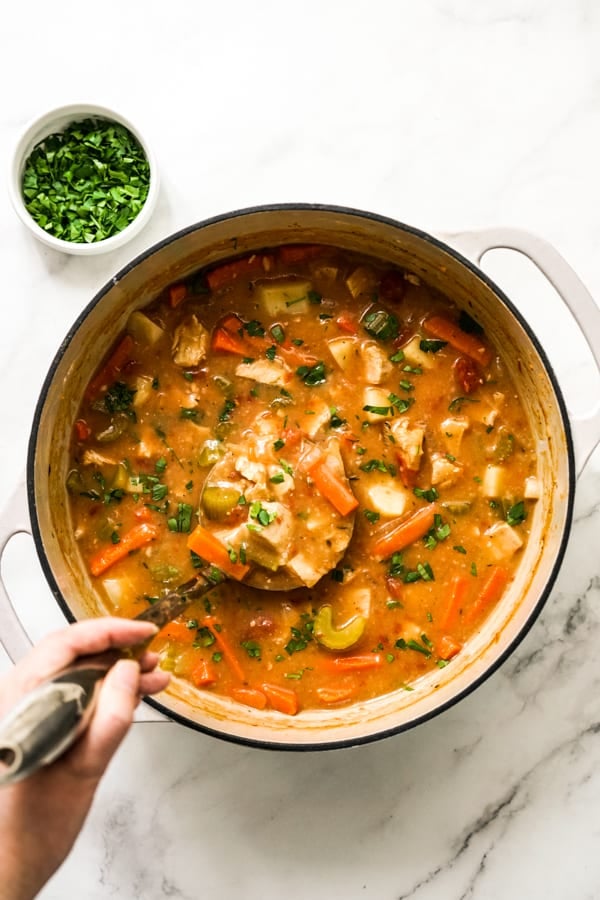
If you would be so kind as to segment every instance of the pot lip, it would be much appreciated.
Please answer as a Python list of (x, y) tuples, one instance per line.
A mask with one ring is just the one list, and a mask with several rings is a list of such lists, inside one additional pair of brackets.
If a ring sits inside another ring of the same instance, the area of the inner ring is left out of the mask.
[(366, 744), (405, 732), (441, 714), (469, 695), (501, 667), (529, 632), (548, 600), (564, 558), (572, 524), (576, 477), (573, 440), (566, 404), (555, 372), (543, 348), (531, 327), (507, 296), (481, 268), (442, 240), (422, 230), (387, 216), (351, 207), (327, 204), (288, 202), (245, 207), (216, 215), (182, 228), (152, 245), (119, 270), (95, 295), (79, 314), (60, 345), (46, 374), (34, 412), (27, 452), (26, 473), (27, 496), (33, 537), (40, 564), (51, 591), (68, 622), (73, 623), (76, 619), (62, 594), (44, 551), (42, 533), (38, 521), (34, 479), (36, 451), (41, 417), (58, 365), (84, 320), (101, 299), (133, 269), (168, 245), (191, 233), (224, 221), (266, 212), (319, 211), (370, 220), (397, 228), (421, 239), (453, 257), (487, 285), (518, 321), (536, 350), (552, 384), (565, 433), (569, 479), (567, 493), (565, 523), (556, 555), (544, 586), (526, 621), (503, 652), (459, 692), (429, 711), (397, 725), (375, 730), (367, 734), (330, 740), (301, 743), (231, 735), (192, 720), (172, 710), (159, 700), (147, 697), (143, 701), (171, 720), (205, 734), (239, 745), (260, 749), (303, 752), (342, 749)]

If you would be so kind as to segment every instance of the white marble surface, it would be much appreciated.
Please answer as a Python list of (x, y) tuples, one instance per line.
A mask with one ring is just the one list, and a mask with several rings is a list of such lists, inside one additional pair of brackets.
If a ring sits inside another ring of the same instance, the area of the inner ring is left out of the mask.
[[(136, 253), (176, 229), (213, 214), (257, 203), (292, 201), (336, 203), (377, 211), (433, 232), (506, 224), (537, 232), (560, 249), (596, 297), (600, 297), (600, 7), (595, 0), (403, 0), (222, 3), (105, 0), (100, 5), (34, 0), (13, 6), (0, 31), (0, 162), (5, 173), (12, 143), (29, 118), (62, 103), (85, 100), (115, 107), (140, 125), (154, 145), (162, 174), (162, 192), (155, 218), (133, 245), (90, 261), (53, 254), (30, 238), (0, 194), (0, 255), (2, 271), (0, 505), (4, 504), (22, 472), (32, 414), (44, 373), (69, 325), (99, 287)], [(596, 452), (579, 480), (574, 529), (560, 576), (543, 614), (510, 661), (467, 700), (412, 732), (355, 750), (297, 754), (244, 749), (168, 724), (136, 724), (107, 774), (74, 853), (42, 894), (43, 900), (184, 898), (326, 900), (330, 897), (427, 900), (600, 898), (600, 563), (600, 454)], [(567, 315), (526, 263), (505, 253), (490, 256), (489, 269), (528, 315), (555, 363), (573, 410), (580, 411), (599, 393), (593, 367)], [(27, 537), (10, 544), (3, 566), (12, 594), (34, 639), (61, 622)]]

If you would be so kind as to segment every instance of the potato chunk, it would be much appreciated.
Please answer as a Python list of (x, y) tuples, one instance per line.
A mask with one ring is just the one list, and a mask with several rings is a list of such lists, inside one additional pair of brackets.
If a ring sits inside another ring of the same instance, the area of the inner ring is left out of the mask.
[(509, 559), (517, 551), (522, 547), (523, 541), (515, 530), (505, 522), (498, 522), (493, 525), (483, 533), (487, 539), (486, 546), (494, 561), (498, 562)]
[(328, 348), (335, 360), (338, 366), (344, 371), (348, 370), (354, 358), (358, 355), (359, 349), (359, 341), (354, 337), (339, 337), (328, 341)]
[(256, 285), (256, 296), (261, 307), (270, 318), (286, 314), (291, 315), (305, 314), (310, 306), (310, 293), (313, 287), (309, 280), (285, 277), (283, 278), (275, 278), (263, 281)]

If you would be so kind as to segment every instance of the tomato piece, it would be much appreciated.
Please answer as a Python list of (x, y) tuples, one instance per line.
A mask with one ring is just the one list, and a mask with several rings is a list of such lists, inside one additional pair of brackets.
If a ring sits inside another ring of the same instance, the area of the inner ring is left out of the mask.
[(454, 362), (453, 371), (455, 380), (460, 390), (465, 394), (471, 394), (480, 386), (484, 383), (482, 375), (476, 362), (467, 357), (461, 356)]

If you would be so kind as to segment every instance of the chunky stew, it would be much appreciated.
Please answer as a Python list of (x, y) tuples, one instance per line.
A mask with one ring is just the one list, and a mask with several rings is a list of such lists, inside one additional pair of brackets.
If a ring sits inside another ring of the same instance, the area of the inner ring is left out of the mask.
[(117, 614), (132, 616), (209, 565), (216, 587), (169, 625), (153, 641), (164, 667), (196, 686), (253, 707), (294, 714), (303, 708), (333, 707), (411, 687), (424, 672), (451, 664), (502, 596), (519, 563), (528, 535), (530, 513), (539, 491), (534, 443), (524, 410), (502, 357), (474, 318), (410, 273), (386, 263), (323, 245), (285, 245), (221, 264), (172, 285), (147, 308), (132, 313), (128, 326), (88, 384), (74, 427), (68, 484), (75, 537), (100, 594)]

